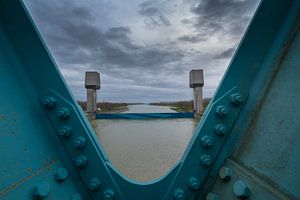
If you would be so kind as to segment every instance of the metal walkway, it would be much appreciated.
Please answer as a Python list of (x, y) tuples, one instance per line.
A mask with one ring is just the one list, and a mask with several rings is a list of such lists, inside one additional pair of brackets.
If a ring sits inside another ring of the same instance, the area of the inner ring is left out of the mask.
[(39, 199), (56, 200), (60, 199), (85, 200), (90, 199), (101, 200), (160, 200), (221, 199), (228, 200), (241, 198), (255, 200), (300, 199), (300, 122), (300, 77), (300, 36), (299, 32), (300, 20), (300, 0), (266, 0), (262, 1), (215, 95), (203, 116), (202, 120), (181, 160), (163, 177), (151, 183), (139, 183), (128, 179), (115, 170), (107, 158), (86, 118), (74, 100), (22, 1), (14, 0), (0, 0), (0, 155), (1, 159), (0, 172), (0, 199), (7, 200)]

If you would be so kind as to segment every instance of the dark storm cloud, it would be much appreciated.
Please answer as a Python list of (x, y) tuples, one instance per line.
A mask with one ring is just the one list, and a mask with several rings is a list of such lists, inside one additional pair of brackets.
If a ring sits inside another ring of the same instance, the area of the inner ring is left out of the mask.
[[(131, 32), (130, 28), (124, 26), (116, 27), (112, 27), (105, 31), (93, 24), (91, 19), (94, 19), (85, 7), (68, 9), (68, 6), (63, 4), (57, 7), (48, 2), (45, 2), (38, 7), (39, 8), (33, 7), (35, 15), (39, 24), (48, 24), (45, 26), (41, 26), (43, 32), (46, 36), (46, 40), (54, 52), (55, 56), (60, 63), (71, 64), (84, 64), (90, 66), (103, 66), (129, 68), (157, 68), (162, 64), (163, 64), (179, 60), (184, 56), (180, 51), (161, 49), (156, 47), (136, 45), (129, 37)], [(150, 11), (144, 3), (145, 10), (144, 8), (144, 14), (151, 16), (151, 12), (156, 13), (156, 11)], [(48, 12), (42, 12), (42, 10), (47, 10)]]
[(230, 48), (222, 52), (215, 55), (214, 58), (221, 59), (233, 57), (232, 56), (235, 50), (235, 47), (231, 47), (233, 48)]
[(144, 21), (146, 25), (155, 26), (159, 26), (163, 25), (166, 26), (170, 26), (171, 24), (170, 22), (165, 16), (162, 12), (153, 1), (149, 0), (140, 4), (139, 7), (138, 13), (143, 16), (145, 17), (145, 21)]
[[(83, 84), (84, 70), (96, 70), (101, 72), (101, 82), (102, 86), (100, 94), (102, 100), (123, 101), (153, 101), (187, 99), (191, 98), (188, 86), (188, 73), (191, 68), (203, 68), (205, 72), (206, 87), (204, 91), (205, 96), (211, 96), (214, 92), (238, 41), (241, 35), (258, 0), (183, 0), (137, 0), (128, 7), (128, 3), (121, 0), (110, 1), (94, 0), (85, 1), (66, 0), (25, 0), (42, 34), (76, 97), (85, 100), (85, 90)], [(192, 5), (191, 2), (201, 2)], [(146, 26), (139, 26), (144, 22)], [(175, 7), (175, 4), (184, 6)]]
[(259, 0), (203, 0), (198, 3), (192, 6), (191, 11), (199, 16), (194, 26), (200, 30), (203, 30), (201, 34), (212, 34), (220, 32), (233, 35), (240, 35), (244, 32), (245, 27), (248, 23), (252, 13)]

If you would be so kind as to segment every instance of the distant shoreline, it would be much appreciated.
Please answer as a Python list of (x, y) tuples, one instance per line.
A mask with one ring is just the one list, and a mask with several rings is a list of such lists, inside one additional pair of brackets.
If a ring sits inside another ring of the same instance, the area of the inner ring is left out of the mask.
[[(130, 105), (145, 105), (162, 106), (166, 106), (170, 107), (170, 109), (176, 112), (193, 112), (193, 101), (191, 100), (186, 100), (188, 101), (183, 101), (165, 102), (161, 102), (143, 103), (127, 103), (121, 102), (117, 103), (109, 102), (98, 102), (96, 107), (101, 109), (97, 112), (100, 113), (118, 113), (123, 112), (128, 110)], [(203, 101), (203, 111), (206, 108), (211, 99), (212, 98), (204, 98)], [(81, 107), (85, 112), (86, 110), (86, 101), (77, 101), (77, 102)]]

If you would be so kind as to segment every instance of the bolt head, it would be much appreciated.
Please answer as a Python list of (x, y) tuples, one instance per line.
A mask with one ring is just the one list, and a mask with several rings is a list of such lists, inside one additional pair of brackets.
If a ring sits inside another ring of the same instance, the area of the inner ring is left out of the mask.
[(175, 190), (174, 197), (175, 200), (185, 200), (186, 196), (184, 190), (183, 190), (180, 188), (179, 188)]
[(103, 194), (103, 199), (106, 200), (113, 200), (115, 195), (114, 191), (111, 189), (106, 189)]
[(227, 182), (231, 180), (233, 172), (232, 169), (231, 169), (227, 167), (222, 167), (219, 171), (219, 175), (220, 179), (221, 179)]
[(242, 180), (239, 180), (235, 182), (233, 186), (233, 192), (235, 195), (236, 196), (240, 198), (248, 198), (250, 195), (250, 190), (247, 184)]
[(100, 180), (96, 177), (92, 178), (89, 182), (89, 188), (91, 191), (95, 191), (98, 190), (101, 184)]
[(217, 124), (215, 127), (215, 133), (219, 136), (223, 136), (227, 133), (227, 129), (225, 125), (221, 124)]
[(33, 191), (33, 195), (34, 199), (40, 200), (45, 199), (48, 195), (50, 191), (50, 184), (49, 186), (48, 182), (44, 181), (39, 183), (34, 187)]
[(193, 177), (190, 177), (188, 181), (188, 185), (190, 189), (195, 190), (201, 189), (200, 188), (200, 182), (197, 178)]
[(244, 99), (244, 98), (241, 94), (237, 93), (233, 94), (230, 96), (230, 103), (235, 106), (239, 106), (243, 103)]
[(217, 195), (213, 193), (208, 193), (206, 197), (206, 200), (219, 200), (219, 199), (218, 195)]
[(63, 120), (69, 117), (70, 113), (69, 109), (64, 107), (60, 108), (57, 112), (57, 116), (61, 119)]
[(218, 106), (216, 109), (216, 113), (218, 117), (222, 118), (226, 117), (226, 116), (229, 112), (230, 111), (226, 108), (228, 107), (222, 106)]
[(201, 139), (201, 143), (203, 147), (208, 148), (212, 146), (214, 142), (214, 139), (212, 137), (208, 136), (203, 136)]
[(200, 157), (200, 161), (203, 166), (207, 167), (211, 165), (212, 161), (212, 159), (210, 155), (205, 155), (207, 154), (203, 155)]
[(84, 168), (86, 166), (87, 162), (88, 161), (86, 156), (80, 156), (76, 158), (74, 163), (77, 168)]
[(86, 143), (86, 142), (85, 138), (81, 137), (76, 138), (73, 142), (73, 146), (77, 149), (81, 149), (85, 147)]
[(56, 106), (56, 99), (53, 97), (49, 96), (44, 98), (41, 100), (41, 103), (44, 107), (48, 109), (53, 108)]
[(60, 167), (57, 171), (54, 176), (56, 181), (58, 182), (62, 182), (67, 179), (67, 178), (69, 174), (67, 169), (63, 167)]
[(59, 131), (58, 130), (60, 136), (64, 138), (66, 138), (70, 136), (71, 136), (72, 132), (72, 131), (71, 127), (67, 126), (64, 126), (60, 128)]

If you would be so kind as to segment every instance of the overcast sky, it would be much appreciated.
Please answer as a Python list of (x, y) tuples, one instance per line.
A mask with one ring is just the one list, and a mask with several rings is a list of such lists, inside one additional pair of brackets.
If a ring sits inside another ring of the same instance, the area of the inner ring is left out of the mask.
[(86, 100), (86, 94), (84, 86), (84, 71), (96, 70), (101, 73), (101, 89), (97, 96), (100, 101), (130, 102), (147, 102), (185, 100), (192, 99), (192, 91), (188, 86), (188, 76), (191, 69), (204, 68), (204, 97), (212, 96), (229, 63), (234, 52), (260, 0), (126, 0), (24, 0), (51, 51), (60, 69), (76, 98), (82, 100)]

